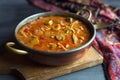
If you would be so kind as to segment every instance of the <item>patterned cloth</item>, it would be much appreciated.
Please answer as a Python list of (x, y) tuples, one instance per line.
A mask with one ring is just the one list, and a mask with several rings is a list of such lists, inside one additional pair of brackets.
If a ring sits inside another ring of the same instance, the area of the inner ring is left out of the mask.
[(94, 25), (94, 23), (97, 24), (103, 22), (111, 22), (111, 25), (108, 26), (111, 26), (105, 29), (97, 30), (97, 32), (96, 37), (92, 43), (92, 44), (101, 55), (103, 56), (105, 64), (107, 64), (106, 68), (104, 65), (103, 67), (107, 69), (103, 69), (107, 71), (106, 74), (108, 73), (110, 74), (108, 74), (110, 78), (108, 79), (115, 80), (120, 80), (120, 20), (119, 22), (120, 14), (120, 8), (115, 8), (104, 3), (98, 0), (91, 0), (86, 4), (74, 2), (70, 2), (69, 0), (38, 0), (26, 0), (28, 1), (33, 5), (39, 8), (49, 11), (65, 11), (72, 12), (76, 13), (79, 9), (84, 7), (92, 11), (93, 15), (91, 21)]

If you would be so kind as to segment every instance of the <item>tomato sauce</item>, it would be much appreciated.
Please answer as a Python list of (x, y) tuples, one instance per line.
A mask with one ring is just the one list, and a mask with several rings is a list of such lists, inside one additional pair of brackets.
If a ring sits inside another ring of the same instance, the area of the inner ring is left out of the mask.
[(76, 48), (83, 45), (84, 44), (89, 40), (91, 36), (89, 31), (85, 24), (84, 23), (80, 21), (70, 17), (54, 16), (48, 16), (44, 17), (39, 17), (39, 18), (28, 23), (24, 25), (18, 30), (17, 35), (18, 40), (26, 46), (34, 49), (39, 50), (51, 52), (62, 51), (70, 50), (74, 48)]

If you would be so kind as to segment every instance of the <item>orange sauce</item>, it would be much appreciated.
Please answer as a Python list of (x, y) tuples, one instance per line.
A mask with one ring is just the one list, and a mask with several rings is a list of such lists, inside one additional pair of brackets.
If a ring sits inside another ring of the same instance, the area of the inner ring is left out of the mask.
[(28, 23), (24, 25), (19, 29), (17, 33), (17, 37), (21, 43), (25, 44), (24, 45), (34, 49), (39, 50), (51, 52), (61, 51), (70, 50), (74, 48), (76, 48), (84, 44), (89, 40), (91, 36), (89, 32), (89, 31), (84, 23), (80, 21), (70, 17), (54, 16), (49, 16), (45, 17), (41, 17)]

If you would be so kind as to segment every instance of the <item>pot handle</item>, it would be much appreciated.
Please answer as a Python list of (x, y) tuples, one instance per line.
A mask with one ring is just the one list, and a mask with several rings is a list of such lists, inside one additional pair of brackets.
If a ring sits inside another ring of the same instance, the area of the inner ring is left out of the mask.
[(82, 11), (83, 13), (83, 11), (88, 13), (89, 15), (87, 19), (90, 21), (90, 20), (92, 16), (92, 12), (90, 10), (83, 8), (79, 10), (78, 10), (76, 14), (79, 15)]
[(27, 51), (18, 49), (13, 47), (15, 44), (14, 42), (7, 42), (6, 44), (6, 48), (11, 51), (17, 54), (25, 55), (29, 53)]

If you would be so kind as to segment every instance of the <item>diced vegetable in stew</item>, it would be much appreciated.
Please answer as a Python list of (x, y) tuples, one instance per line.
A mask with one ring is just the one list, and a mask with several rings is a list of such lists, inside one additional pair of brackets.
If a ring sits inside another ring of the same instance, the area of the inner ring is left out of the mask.
[(17, 37), (21, 43), (25, 44), (24, 45), (29, 47), (33, 49), (45, 51), (52, 52), (64, 51), (73, 49), (83, 45), (84, 44), (88, 41), (89, 41), (89, 40), (91, 36), (89, 31), (86, 25), (82, 22), (78, 20), (71, 17), (55, 16), (48, 16), (44, 17), (41, 17), (28, 23), (24, 25), (19, 29), (17, 33)]

